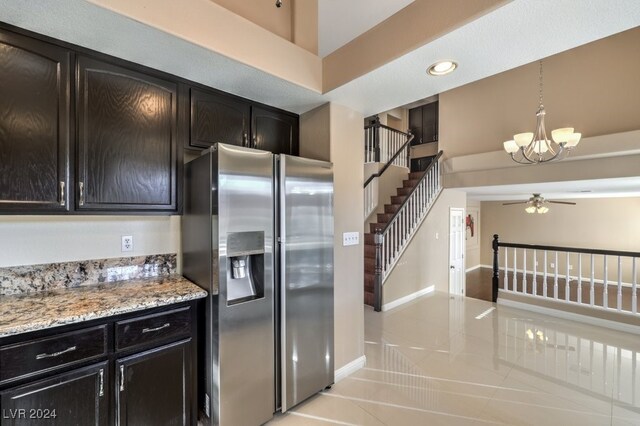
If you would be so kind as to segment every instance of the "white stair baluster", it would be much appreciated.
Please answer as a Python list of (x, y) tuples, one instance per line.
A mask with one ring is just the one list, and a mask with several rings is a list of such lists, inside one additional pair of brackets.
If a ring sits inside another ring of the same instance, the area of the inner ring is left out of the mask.
[(590, 270), (590, 306), (594, 306), (595, 300), (595, 288), (594, 284), (595, 268), (594, 260), (594, 256), (593, 252), (590, 256), (591, 267)]
[(578, 253), (578, 280), (577, 299), (578, 303), (582, 303), (582, 253)]
[(556, 250), (555, 254), (554, 273), (554, 299), (558, 299), (558, 271), (559, 267), (558, 262), (558, 253)]
[(566, 268), (565, 289), (565, 301), (569, 302), (570, 300), (570, 254), (568, 251), (566, 254)]
[(632, 313), (637, 314), (637, 273), (636, 262), (637, 258), (634, 257), (632, 260), (632, 277), (633, 275), (632, 282)]
[(608, 308), (608, 268), (607, 255), (604, 255), (604, 269), (603, 290), (603, 306), (604, 308)]
[(547, 252), (548, 251), (544, 250), (544, 256), (543, 262), (544, 260), (543, 275), (543, 297), (547, 297), (548, 292), (547, 281)]
[(618, 256), (618, 260), (617, 291), (617, 310), (620, 311), (622, 310), (622, 261), (621, 256)]

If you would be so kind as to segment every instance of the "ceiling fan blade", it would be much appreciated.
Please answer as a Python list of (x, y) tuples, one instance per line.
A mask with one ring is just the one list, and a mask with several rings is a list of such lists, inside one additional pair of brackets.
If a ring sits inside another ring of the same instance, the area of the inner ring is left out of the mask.
[(504, 203), (501, 205), (512, 205), (523, 204), (527, 204), (530, 202), (526, 201), (521, 201), (519, 202), (514, 202)]
[(572, 205), (576, 205), (576, 203), (574, 202), (559, 201), (551, 200), (547, 200), (548, 203), (561, 204)]

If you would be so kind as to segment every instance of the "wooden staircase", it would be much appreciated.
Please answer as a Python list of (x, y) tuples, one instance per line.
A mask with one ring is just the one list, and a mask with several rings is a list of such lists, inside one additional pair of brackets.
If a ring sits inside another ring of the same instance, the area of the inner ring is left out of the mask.
[(395, 196), (391, 196), (390, 204), (384, 204), (384, 213), (377, 213), (377, 223), (371, 223), (369, 232), (364, 234), (364, 303), (374, 307), (375, 260), (376, 252), (374, 237), (376, 229), (383, 230), (387, 224), (393, 217), (407, 197), (418, 183), (425, 172), (411, 172), (403, 182), (403, 186), (398, 188)]

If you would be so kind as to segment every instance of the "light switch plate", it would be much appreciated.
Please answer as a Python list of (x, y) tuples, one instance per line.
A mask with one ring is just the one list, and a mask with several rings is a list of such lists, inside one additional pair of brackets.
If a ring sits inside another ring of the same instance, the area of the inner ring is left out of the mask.
[(344, 233), (343, 234), (343, 246), (359, 245), (359, 232), (346, 232)]

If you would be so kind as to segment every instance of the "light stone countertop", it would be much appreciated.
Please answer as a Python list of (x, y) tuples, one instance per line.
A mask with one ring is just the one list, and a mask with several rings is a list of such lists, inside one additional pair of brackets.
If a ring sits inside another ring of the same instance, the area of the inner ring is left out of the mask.
[(19, 295), (0, 296), (0, 338), (12, 335), (132, 312), (206, 297), (207, 292), (180, 275), (170, 275), (161, 277), (138, 279), (31, 293)]

